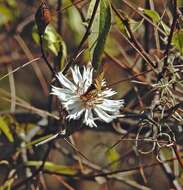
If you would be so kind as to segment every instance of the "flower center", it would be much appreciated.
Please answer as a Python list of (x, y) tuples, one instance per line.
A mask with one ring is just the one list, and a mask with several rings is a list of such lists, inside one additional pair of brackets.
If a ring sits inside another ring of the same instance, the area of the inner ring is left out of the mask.
[(89, 90), (87, 90), (84, 94), (80, 95), (80, 99), (82, 100), (83, 106), (83, 107), (88, 108), (94, 108), (97, 104), (101, 104), (103, 101), (103, 99), (101, 95), (100, 97), (98, 90), (93, 88), (91, 90), (89, 86)]
[(87, 93), (85, 93), (79, 97), (81, 98), (81, 99), (84, 107), (87, 108), (93, 108), (95, 105), (95, 103), (97, 99), (97, 92), (94, 90), (91, 91)]

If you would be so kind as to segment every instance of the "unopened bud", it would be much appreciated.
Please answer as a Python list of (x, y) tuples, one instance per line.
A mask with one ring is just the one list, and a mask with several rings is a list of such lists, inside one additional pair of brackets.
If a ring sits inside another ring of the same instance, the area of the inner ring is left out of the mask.
[(38, 31), (40, 35), (43, 35), (48, 24), (50, 23), (51, 19), (51, 14), (47, 4), (44, 2), (42, 2), (37, 11), (35, 15), (35, 20), (38, 27)]

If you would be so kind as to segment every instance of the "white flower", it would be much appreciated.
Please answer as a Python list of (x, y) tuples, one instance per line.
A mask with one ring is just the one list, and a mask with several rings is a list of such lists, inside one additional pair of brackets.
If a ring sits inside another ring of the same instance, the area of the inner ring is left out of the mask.
[(124, 100), (113, 100), (108, 98), (112, 96), (117, 93), (116, 92), (106, 87), (106, 83), (102, 76), (97, 79), (93, 80), (93, 68), (88, 66), (89, 67), (83, 67), (83, 73), (81, 74), (79, 67), (75, 65), (74, 69), (71, 68), (72, 76), (73, 78), (73, 82), (67, 79), (61, 72), (56, 76), (60, 82), (63, 88), (53, 86), (51, 94), (56, 95), (60, 99), (62, 106), (67, 110), (68, 114), (67, 118), (76, 120), (83, 116), (83, 122), (88, 126), (93, 127), (93, 126), (97, 127), (95, 120), (99, 119), (107, 123), (111, 122), (111, 121), (119, 116), (119, 110), (124, 104)]

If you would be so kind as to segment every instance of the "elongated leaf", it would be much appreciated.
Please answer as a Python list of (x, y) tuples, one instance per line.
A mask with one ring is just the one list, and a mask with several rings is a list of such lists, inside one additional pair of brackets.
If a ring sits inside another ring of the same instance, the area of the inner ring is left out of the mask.
[[(45, 30), (45, 32), (43, 37), (46, 49), (51, 51), (54, 55), (58, 56), (58, 54), (61, 55), (60, 64), (60, 65), (61, 70), (64, 66), (64, 64), (67, 54), (67, 50), (66, 45), (62, 38), (57, 32), (53, 26), (49, 25), (48, 25)], [(34, 26), (32, 32), (32, 36), (34, 41), (35, 41), (38, 45), (40, 41), (38, 31), (36, 26)]]
[(11, 190), (12, 185), (14, 181), (14, 177), (12, 180), (12, 178), (8, 180), (1, 186), (0, 185), (0, 190)]
[[(100, 18), (99, 20), (100, 14), (100, 7), (98, 7), (93, 23), (91, 28), (91, 32), (89, 37), (88, 39), (88, 43), (90, 51), (90, 57), (92, 61), (93, 56), (94, 48), (96, 44), (97, 39), (99, 34), (99, 24)], [(94, 7), (96, 0), (91, 0), (88, 10), (87, 16), (87, 20), (89, 20), (91, 18)]]
[(124, 24), (120, 18), (116, 15), (115, 14), (115, 18), (114, 16), (116, 24), (119, 30), (126, 36), (128, 35), (126, 28)]
[[(136, 32), (142, 25), (144, 21), (144, 19), (143, 19), (140, 21), (136, 21), (133, 19), (129, 19), (129, 23), (131, 27), (131, 30), (134, 32)], [(128, 33), (124, 24), (119, 17), (115, 15), (115, 18), (114, 16), (116, 24), (120, 31), (127, 36), (128, 34)]]
[(144, 14), (151, 18), (153, 22), (157, 24), (160, 23), (162, 26), (166, 34), (170, 33), (169, 32), (169, 27), (162, 21), (160, 16), (159, 13), (154, 10), (146, 9), (144, 9), (140, 8), (141, 12), (142, 10)]
[(32, 38), (36, 44), (39, 44), (40, 42), (40, 38), (38, 32), (37, 26), (35, 24), (32, 29)]
[(182, 55), (183, 53), (183, 30), (180, 30), (176, 31), (173, 35), (172, 43), (181, 53)]
[[(85, 31), (85, 29), (84, 24), (82, 20), (81, 15), (78, 10), (75, 6), (71, 6), (70, 8), (66, 10), (67, 17), (69, 18), (67, 19), (68, 25), (69, 28), (67, 29), (72, 32), (72, 42), (73, 44), (78, 43), (79, 43)], [(66, 0), (62, 2), (66, 4), (64, 5), (62, 6), (68, 6), (68, 4), (72, 4), (73, 2), (70, 0)]]
[(160, 22), (161, 19), (158, 13), (154, 10), (147, 9), (143, 9), (144, 14), (145, 14), (149, 17), (156, 23)]
[(13, 136), (9, 128), (9, 127), (3, 118), (4, 117), (0, 117), (0, 129), (11, 143), (12, 142), (14, 141)]
[[(74, 175), (78, 173), (78, 170), (72, 167), (68, 166), (61, 165), (55, 164), (51, 162), (47, 162), (49, 161), (45, 162), (44, 169), (51, 172), (54, 172), (67, 175)], [(26, 165), (31, 167), (35, 167), (37, 168), (41, 166), (42, 165), (42, 161), (28, 161)]]
[(144, 19), (143, 19), (140, 21), (135, 21), (134, 19), (130, 19), (130, 21), (129, 21), (132, 31), (135, 32), (139, 29), (140, 29), (140, 28), (142, 25), (144, 21)]
[(32, 146), (37, 144), (47, 139), (53, 135), (46, 135), (44, 136), (39, 138), (33, 141), (31, 141), (31, 142), (26, 144), (26, 148), (31, 148)]
[[(111, 23), (111, 12), (110, 5), (108, 0), (102, 0), (100, 1), (100, 5), (98, 8), (97, 13), (94, 20), (91, 30), (91, 34), (89, 38), (89, 44), (90, 52), (92, 63), (95, 69), (97, 69), (98, 68), (101, 61), (102, 56), (104, 49), (105, 43), (110, 29)], [(89, 10), (89, 14), (90, 16), (93, 11), (93, 8), (96, 1), (94, 0), (92, 0), (90, 4)]]

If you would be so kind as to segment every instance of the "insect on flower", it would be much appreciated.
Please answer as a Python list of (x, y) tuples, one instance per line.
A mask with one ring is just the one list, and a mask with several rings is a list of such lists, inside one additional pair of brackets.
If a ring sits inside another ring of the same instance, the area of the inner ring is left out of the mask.
[(63, 87), (61, 88), (53, 86), (51, 94), (55, 95), (60, 99), (61, 103), (68, 113), (67, 119), (72, 119), (76, 120), (83, 116), (83, 123), (91, 127), (97, 127), (95, 120), (101, 120), (107, 123), (111, 122), (114, 119), (120, 116), (120, 108), (124, 106), (124, 99), (118, 100), (113, 100), (109, 98), (117, 93), (109, 88), (107, 88), (103, 73), (93, 80), (93, 69), (89, 64), (86, 68), (84, 65), (82, 75), (78, 66), (71, 68), (71, 70), (73, 79), (73, 83), (68, 79), (60, 72), (56, 76), (60, 82)]

